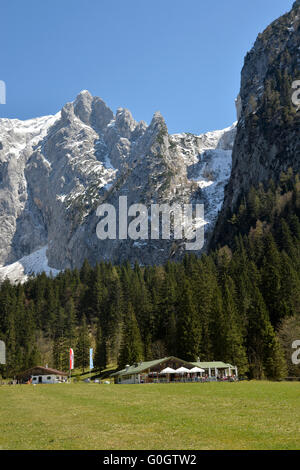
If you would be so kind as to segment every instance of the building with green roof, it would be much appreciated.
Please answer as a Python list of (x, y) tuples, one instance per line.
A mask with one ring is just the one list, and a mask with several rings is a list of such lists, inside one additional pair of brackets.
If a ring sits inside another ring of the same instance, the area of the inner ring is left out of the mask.
[[(151, 361), (140, 362), (127, 366), (123, 369), (111, 374), (117, 384), (130, 384), (164, 382), (173, 382), (185, 380), (189, 381), (201, 377), (206, 376), (208, 380), (217, 380), (218, 377), (231, 377), (233, 374), (236, 378), (238, 376), (237, 369), (235, 366), (220, 361), (204, 362), (189, 362), (172, 356), (167, 357)], [(188, 371), (182, 373), (175, 373), (176, 370), (183, 367)], [(174, 372), (163, 374), (160, 373), (167, 368), (174, 371)], [(196, 367), (202, 370), (202, 372), (188, 372)]]

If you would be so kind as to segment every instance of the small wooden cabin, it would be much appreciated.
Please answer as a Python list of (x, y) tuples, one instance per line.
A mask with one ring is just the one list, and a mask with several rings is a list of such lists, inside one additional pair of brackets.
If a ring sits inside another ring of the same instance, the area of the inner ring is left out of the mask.
[(33, 384), (51, 384), (65, 382), (67, 381), (67, 373), (59, 370), (48, 368), (41, 366), (36, 366), (21, 373), (17, 375), (17, 379), (19, 383), (26, 383), (30, 382)]

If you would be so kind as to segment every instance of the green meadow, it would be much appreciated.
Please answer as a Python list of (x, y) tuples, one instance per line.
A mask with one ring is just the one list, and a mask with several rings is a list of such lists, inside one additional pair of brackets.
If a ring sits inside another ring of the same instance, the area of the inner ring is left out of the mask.
[(300, 382), (259, 382), (254, 381), (235, 383), (113, 385), (77, 383), (72, 384), (0, 386), (0, 449), (101, 449), (116, 450), (135, 449), (154, 450), (158, 449), (175, 450), (228, 449), (300, 449)]

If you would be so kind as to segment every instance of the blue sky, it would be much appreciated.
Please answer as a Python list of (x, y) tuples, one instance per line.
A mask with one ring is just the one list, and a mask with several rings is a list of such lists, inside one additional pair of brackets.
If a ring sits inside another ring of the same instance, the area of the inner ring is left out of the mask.
[(0, 105), (0, 117), (18, 118), (23, 119), (55, 113), (68, 101), (72, 101), (82, 89), (87, 89), (94, 95), (101, 96), (114, 112), (119, 107), (129, 108), (137, 120), (144, 120), (149, 123), (155, 111), (160, 110), (166, 120), (170, 133), (185, 131), (199, 133), (229, 126), (235, 119), (234, 99), (239, 91), (240, 73), (245, 55), (254, 43), (258, 33), (263, 31), (269, 23), (290, 9), (294, 0), (135, 0), (15, 0), (2, 2), (1, 9), (1, 57), (0, 80), (5, 80), (7, 87), (7, 105)]

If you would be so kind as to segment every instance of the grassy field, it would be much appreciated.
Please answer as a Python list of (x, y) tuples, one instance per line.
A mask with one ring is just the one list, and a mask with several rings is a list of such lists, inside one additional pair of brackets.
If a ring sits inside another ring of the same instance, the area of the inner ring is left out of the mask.
[(235, 383), (122, 385), (73, 384), (8, 386), (0, 386), (0, 449), (146, 449), (188, 450), (215, 449), (300, 449), (300, 383), (253, 382)]

